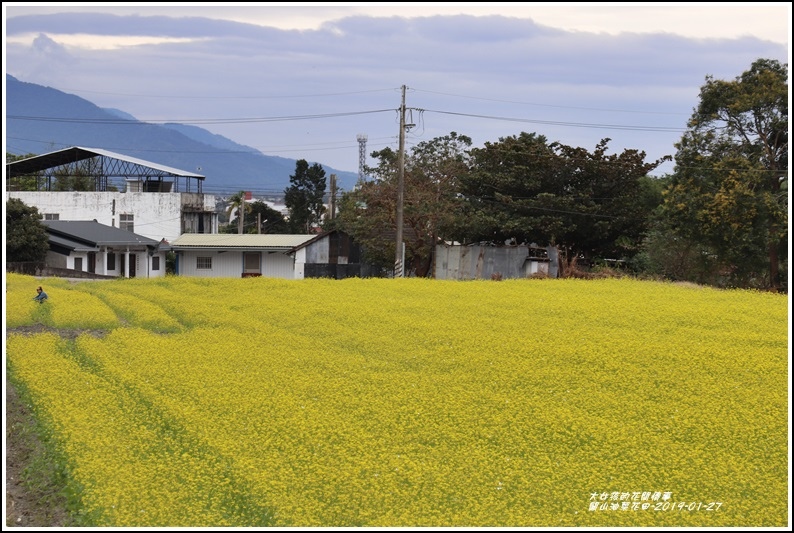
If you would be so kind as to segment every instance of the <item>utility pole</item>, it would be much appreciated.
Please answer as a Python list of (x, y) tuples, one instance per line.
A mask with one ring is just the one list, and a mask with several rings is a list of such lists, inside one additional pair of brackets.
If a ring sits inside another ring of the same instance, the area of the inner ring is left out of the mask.
[(394, 270), (394, 278), (404, 277), (403, 266), (403, 208), (404, 184), (405, 115), (406, 110), (405, 103), (405, 96), (406, 86), (402, 85), (402, 97), (400, 109), (400, 121), (398, 163), (398, 182), (397, 195), (396, 218), (396, 242)]
[(336, 191), (337, 193), (336, 181), (337, 175), (332, 173), (330, 176), (330, 187), (329, 210), (329, 214), (328, 219), (331, 220), (335, 219), (336, 203)]

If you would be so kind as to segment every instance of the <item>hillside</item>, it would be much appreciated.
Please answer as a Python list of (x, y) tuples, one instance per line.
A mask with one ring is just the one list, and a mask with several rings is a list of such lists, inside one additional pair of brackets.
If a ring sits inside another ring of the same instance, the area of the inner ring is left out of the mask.
[[(254, 149), (198, 127), (179, 124), (158, 125), (141, 122), (122, 110), (100, 108), (88, 100), (55, 89), (21, 81), (6, 74), (6, 139), (7, 151), (16, 155), (45, 153), (72, 146), (79, 146), (105, 149), (161, 164), (200, 173), (206, 176), (204, 191), (210, 193), (225, 194), (247, 189), (255, 193), (281, 193), (289, 184), (289, 176), (294, 172), (296, 160), (265, 155)], [(355, 185), (357, 173), (341, 171), (323, 165), (327, 176), (334, 172), (342, 189), (349, 190)]]

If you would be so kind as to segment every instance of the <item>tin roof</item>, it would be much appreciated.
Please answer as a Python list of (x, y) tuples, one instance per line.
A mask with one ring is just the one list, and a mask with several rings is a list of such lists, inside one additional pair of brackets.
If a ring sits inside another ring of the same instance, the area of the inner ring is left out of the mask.
[(316, 235), (296, 234), (183, 234), (170, 243), (173, 250), (196, 249), (263, 249), (288, 251), (299, 245), (316, 237)]
[(106, 157), (152, 169), (171, 176), (204, 180), (205, 176), (175, 168), (132, 157), (103, 149), (74, 146), (68, 148), (12, 162), (5, 164), (11, 178), (31, 174), (36, 172), (90, 158), (97, 157)]

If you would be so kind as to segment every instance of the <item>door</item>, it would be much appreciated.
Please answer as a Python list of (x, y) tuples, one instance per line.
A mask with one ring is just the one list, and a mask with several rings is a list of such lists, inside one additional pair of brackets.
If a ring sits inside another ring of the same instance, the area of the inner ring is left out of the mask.
[(243, 277), (256, 276), (261, 276), (261, 252), (244, 252), (244, 266)]

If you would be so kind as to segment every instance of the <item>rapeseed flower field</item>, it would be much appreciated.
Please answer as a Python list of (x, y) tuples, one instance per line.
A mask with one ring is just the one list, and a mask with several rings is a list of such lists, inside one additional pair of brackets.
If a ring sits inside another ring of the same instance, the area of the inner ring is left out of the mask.
[[(310, 280), (165, 278), (74, 283), (46, 279), (49, 301), (40, 305), (31, 300), (37, 280), (9, 273), (6, 282), (7, 370), (12, 381), (26, 396), (66, 462), (70, 489), (78, 498), (80, 524), (94, 526), (480, 526), (525, 527), (582, 526), (785, 526), (788, 522), (788, 321), (786, 296), (749, 291), (727, 291), (629, 279), (573, 280), (444, 281), (421, 279)], [(36, 325), (44, 331), (32, 334), (24, 327)]]

